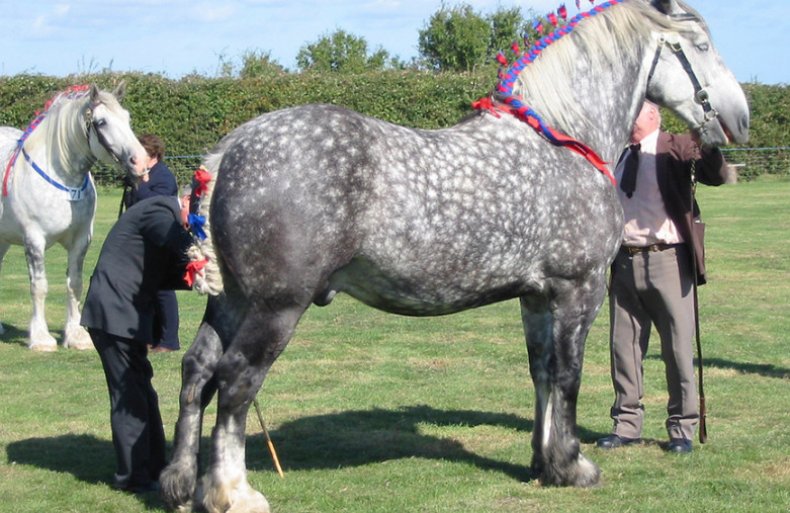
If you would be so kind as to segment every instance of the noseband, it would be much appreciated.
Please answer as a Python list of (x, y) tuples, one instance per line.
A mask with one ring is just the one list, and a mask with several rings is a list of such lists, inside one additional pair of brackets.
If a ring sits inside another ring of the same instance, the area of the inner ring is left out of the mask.
[[(667, 46), (677, 58), (690, 80), (694, 89), (694, 98), (696, 103), (700, 104), (704, 112), (704, 120), (695, 129), (701, 133), (707, 132), (707, 125), (718, 117), (718, 112), (712, 107), (707, 90), (703, 87), (694, 70), (679, 41), (669, 41), (667, 37), (662, 34), (659, 41), (651, 66), (647, 81), (650, 84), (661, 54), (663, 47)], [(680, 21), (690, 21), (698, 19), (694, 16), (689, 14), (677, 14), (669, 16), (673, 19)]]

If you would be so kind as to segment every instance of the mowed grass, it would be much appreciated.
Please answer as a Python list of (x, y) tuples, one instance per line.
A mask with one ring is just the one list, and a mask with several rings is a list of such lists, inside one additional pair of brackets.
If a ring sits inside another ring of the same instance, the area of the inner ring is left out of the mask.
[[(286, 474), (283, 480), (275, 473), (254, 412), (249, 416), (247, 459), (250, 483), (265, 494), (277, 513), (342, 512), (787, 512), (790, 505), (790, 181), (764, 180), (717, 188), (700, 188), (699, 195), (707, 225), (709, 284), (700, 289), (710, 441), (686, 457), (664, 454), (665, 382), (655, 337), (646, 363), (646, 444), (609, 453), (594, 448), (594, 441), (611, 429), (608, 414), (613, 395), (609, 377), (606, 304), (588, 339), (578, 417), (583, 452), (603, 468), (602, 484), (594, 489), (546, 488), (529, 478), (534, 400), (516, 300), (442, 318), (415, 319), (380, 313), (342, 295), (326, 308), (310, 308), (291, 343), (270, 373), (258, 398)], [(30, 310), (26, 267), (21, 247), (8, 253), (0, 277), (0, 315), (7, 333), (0, 338), (0, 512), (164, 512), (159, 497), (125, 495), (109, 488), (114, 468), (106, 387), (97, 354), (60, 349), (54, 354), (35, 354), (24, 347)], [(177, 414), (181, 353), (152, 355), (166, 432), (171, 439)], [(48, 251), (50, 285), (47, 316), (55, 336), (62, 339), (65, 253), (60, 247)], [(86, 264), (86, 285), (102, 242), (117, 213), (119, 190), (102, 190), (94, 240)], [(188, 346), (197, 328), (206, 299), (188, 292), (179, 292), (182, 346)], [(209, 451), (208, 436), (216, 410), (207, 411), (203, 454)]]

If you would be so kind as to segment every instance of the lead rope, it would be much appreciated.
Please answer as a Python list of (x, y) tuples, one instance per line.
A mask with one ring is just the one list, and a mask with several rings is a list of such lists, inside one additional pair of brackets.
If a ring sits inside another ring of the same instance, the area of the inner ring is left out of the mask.
[[(698, 386), (700, 415), (699, 434), (699, 440), (702, 445), (707, 442), (706, 406), (704, 390), (702, 350), (700, 332), (699, 302), (698, 295), (698, 285), (697, 280), (698, 272), (696, 249), (692, 239), (690, 246), (692, 255), (693, 301), (698, 368), (698, 378), (699, 382)], [(691, 182), (690, 193), (692, 217), (692, 223), (694, 222), (693, 215), (695, 201), (696, 183), (696, 160), (692, 159), (690, 167), (690, 176)], [(693, 237), (693, 226), (691, 235)]]

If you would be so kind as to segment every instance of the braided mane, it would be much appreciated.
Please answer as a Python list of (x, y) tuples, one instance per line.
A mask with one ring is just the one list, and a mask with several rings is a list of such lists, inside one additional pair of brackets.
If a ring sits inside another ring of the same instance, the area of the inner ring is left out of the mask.
[[(572, 81), (567, 78), (577, 72), (581, 61), (591, 69), (600, 70), (621, 66), (627, 55), (633, 55), (635, 48), (641, 49), (653, 31), (681, 31), (683, 26), (651, 7), (648, 3), (628, 0), (615, 0), (605, 2), (586, 13), (581, 13), (550, 35), (535, 43), (522, 59), (513, 64), (508, 72), (512, 73), (516, 67), (522, 67), (515, 75), (510, 93), (520, 98), (542, 116), (545, 122), (563, 132), (570, 134), (578, 131), (580, 122), (592, 127), (595, 121), (586, 119), (581, 109)], [(533, 60), (526, 62), (533, 51), (538, 54)]]

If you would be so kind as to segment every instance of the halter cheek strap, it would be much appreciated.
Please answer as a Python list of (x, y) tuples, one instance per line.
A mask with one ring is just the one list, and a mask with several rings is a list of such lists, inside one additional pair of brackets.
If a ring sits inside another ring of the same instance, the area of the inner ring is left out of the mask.
[[(663, 47), (668, 46), (680, 63), (690, 80), (694, 89), (694, 97), (696, 102), (701, 105), (704, 113), (704, 120), (696, 128), (699, 132), (704, 132), (707, 130), (706, 126), (718, 117), (718, 113), (712, 106), (709, 100), (709, 95), (707, 91), (700, 82), (694, 70), (679, 41), (669, 41), (665, 35), (661, 35), (650, 69), (647, 82), (650, 83), (655, 72)], [(693, 18), (677, 17), (684, 20)]]
[(120, 160), (112, 150), (110, 145), (106, 138), (102, 133), (93, 118), (93, 106), (88, 106), (85, 111), (84, 115), (85, 129), (86, 136), (89, 148), (90, 148), (91, 136), (91, 129), (93, 130), (99, 143), (103, 148), (118, 165), (120, 165)]

